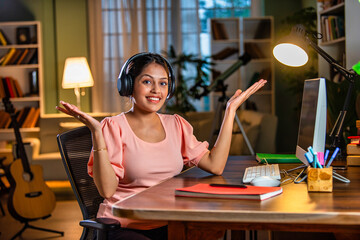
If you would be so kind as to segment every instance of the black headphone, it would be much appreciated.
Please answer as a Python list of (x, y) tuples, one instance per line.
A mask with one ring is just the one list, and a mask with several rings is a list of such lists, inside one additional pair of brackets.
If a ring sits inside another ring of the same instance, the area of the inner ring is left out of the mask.
[(161, 55), (147, 52), (142, 52), (144, 53), (140, 53), (136, 54), (128, 59), (123, 66), (121, 70), (117, 81), (117, 85), (118, 91), (121, 96), (130, 96), (132, 95), (133, 89), (134, 79), (128, 74), (127, 69), (132, 62), (138, 58), (141, 57), (149, 55), (156, 55), (162, 58), (162, 59), (166, 64), (167, 65), (170, 77), (170, 81), (168, 85), (168, 94), (167, 99), (169, 99), (174, 95), (175, 91), (175, 78), (171, 64), (163, 57)]

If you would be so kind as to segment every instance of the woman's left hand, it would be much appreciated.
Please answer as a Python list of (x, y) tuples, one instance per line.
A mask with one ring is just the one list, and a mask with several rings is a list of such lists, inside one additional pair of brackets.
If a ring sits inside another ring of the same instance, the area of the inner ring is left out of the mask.
[(235, 93), (228, 101), (227, 104), (227, 109), (230, 109), (236, 111), (240, 106), (243, 103), (253, 94), (261, 88), (267, 83), (267, 81), (263, 79), (262, 79), (255, 83), (245, 91), (243, 93), (239, 88)]

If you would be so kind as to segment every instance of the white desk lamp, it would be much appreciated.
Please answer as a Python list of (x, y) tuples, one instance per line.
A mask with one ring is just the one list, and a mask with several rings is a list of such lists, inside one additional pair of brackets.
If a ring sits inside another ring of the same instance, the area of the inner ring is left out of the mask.
[[(74, 92), (76, 96), (77, 100), (77, 106), (80, 110), (80, 88), (88, 87), (92, 87), (94, 84), (93, 78), (87, 61), (85, 57), (73, 57), (71, 58), (67, 58), (65, 62), (64, 72), (62, 82), (62, 86), (65, 90), (66, 89), (74, 88)], [(83, 93), (82, 96), (84, 95)]]

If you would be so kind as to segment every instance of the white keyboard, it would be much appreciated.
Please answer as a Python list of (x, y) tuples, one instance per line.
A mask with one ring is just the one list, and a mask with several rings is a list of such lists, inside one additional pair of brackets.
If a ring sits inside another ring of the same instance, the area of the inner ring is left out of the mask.
[(245, 171), (243, 178), (243, 183), (250, 183), (255, 177), (262, 176), (269, 176), (275, 179), (280, 180), (281, 178), (279, 167), (279, 165), (277, 164), (267, 164), (263, 165), (260, 165), (246, 168)]

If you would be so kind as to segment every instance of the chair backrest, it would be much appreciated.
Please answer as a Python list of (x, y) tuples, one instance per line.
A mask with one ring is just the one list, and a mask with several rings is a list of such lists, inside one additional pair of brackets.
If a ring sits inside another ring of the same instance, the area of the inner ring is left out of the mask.
[(98, 192), (93, 179), (88, 175), (87, 166), (92, 147), (92, 142), (91, 133), (87, 126), (83, 126), (57, 135), (57, 139), (58, 145), (64, 166), (73, 190), (81, 210), (84, 219), (92, 219), (96, 217), (99, 205), (103, 200), (103, 199)]

